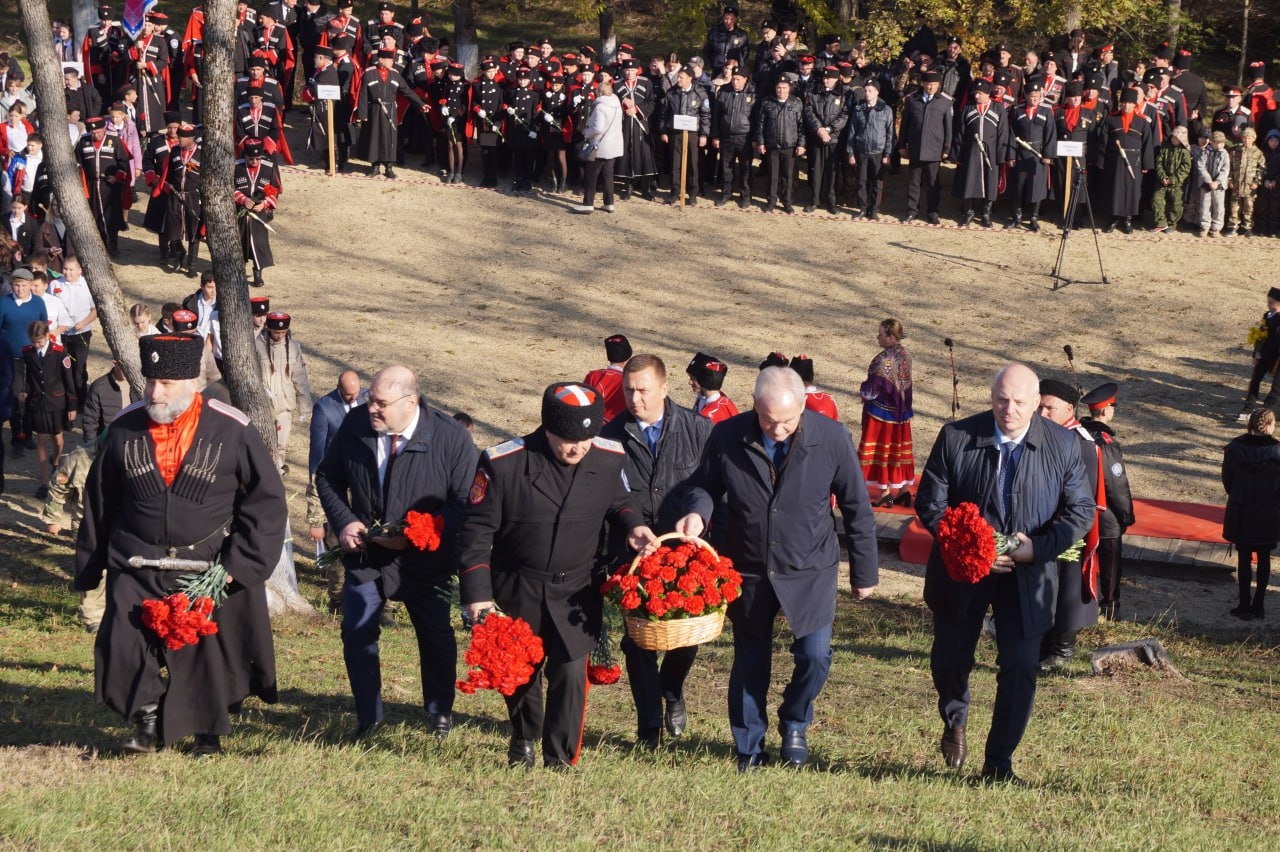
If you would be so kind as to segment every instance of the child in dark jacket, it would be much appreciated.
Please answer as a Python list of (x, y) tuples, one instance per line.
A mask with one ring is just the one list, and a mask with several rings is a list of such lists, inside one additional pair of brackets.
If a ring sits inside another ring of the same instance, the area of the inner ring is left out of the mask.
[(38, 499), (47, 498), (51, 467), (58, 466), (63, 444), (62, 434), (65, 422), (74, 421), (78, 408), (71, 359), (67, 352), (50, 338), (48, 322), (36, 320), (28, 326), (28, 335), (31, 343), (23, 348), (22, 354), (25, 368), (25, 387), (18, 397), (24, 404), (28, 421), (26, 431), (35, 436), (40, 484), (35, 494)]

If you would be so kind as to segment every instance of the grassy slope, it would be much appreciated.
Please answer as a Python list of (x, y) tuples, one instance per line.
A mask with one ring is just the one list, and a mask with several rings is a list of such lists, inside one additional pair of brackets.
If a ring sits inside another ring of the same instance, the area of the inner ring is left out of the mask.
[[(592, 691), (582, 763), (573, 774), (508, 772), (503, 766), (506, 738), (504, 707), (497, 695), (458, 696), (459, 728), (440, 746), (422, 731), (415, 647), (411, 629), (401, 624), (384, 633), (384, 689), (392, 725), (365, 748), (339, 745), (351, 720), (336, 620), (278, 624), (276, 645), (283, 701), (272, 707), (250, 702), (224, 757), (195, 762), (179, 750), (140, 760), (95, 756), (123, 732), (116, 717), (92, 704), (92, 649), (74, 625), (74, 601), (63, 589), (67, 548), (5, 533), (0, 541), (0, 616), (5, 654), (0, 670), (0, 746), (0, 770), (0, 838), (21, 846), (355, 847), (369, 845), (461, 846), (600, 845), (761, 846), (940, 845), (976, 847), (1102, 847), (1261, 848), (1276, 843), (1277, 776), (1275, 653), (1248, 644), (1224, 645), (1151, 626), (1115, 625), (1086, 632), (1086, 647), (1156, 633), (1189, 677), (1090, 678), (1086, 661), (1043, 681), (1029, 735), (1017, 757), (1017, 768), (1033, 783), (1026, 789), (990, 789), (974, 784), (975, 764), (959, 776), (940, 772), (935, 743), (939, 730), (928, 669), (928, 615), (915, 600), (879, 601), (859, 608), (842, 599), (832, 675), (810, 734), (816, 771), (795, 775), (774, 768), (743, 779), (734, 772), (723, 701), (730, 650), (724, 638), (703, 650), (690, 681), (691, 735), (655, 756), (629, 751), (633, 718), (625, 683)], [(984, 642), (974, 678), (973, 763), (979, 764), (994, 688), (993, 649)], [(787, 672), (785, 633), (776, 645), (775, 672)]]

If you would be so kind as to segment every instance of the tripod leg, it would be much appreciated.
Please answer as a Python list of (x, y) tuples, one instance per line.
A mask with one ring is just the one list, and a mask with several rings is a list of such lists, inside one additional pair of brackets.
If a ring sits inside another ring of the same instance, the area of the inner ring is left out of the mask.
[(1086, 192), (1085, 199), (1086, 209), (1089, 215), (1090, 225), (1092, 231), (1095, 244), (1095, 250), (1099, 265), (1101, 283), (1105, 284), (1109, 283), (1104, 270), (1098, 234), (1091, 205), (1091, 201)]

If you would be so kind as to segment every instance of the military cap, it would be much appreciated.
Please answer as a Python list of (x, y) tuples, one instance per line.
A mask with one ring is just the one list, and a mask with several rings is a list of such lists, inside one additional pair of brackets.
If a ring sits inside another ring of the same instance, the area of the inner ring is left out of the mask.
[(105, 125), (105, 119), (99, 116), (87, 118), (84, 124), (89, 131), (104, 129)]
[(1123, 104), (1136, 104), (1139, 102), (1140, 94), (1136, 88), (1132, 87), (1126, 87), (1121, 96), (1120, 102)]
[(1083, 97), (1084, 83), (1079, 80), (1072, 80), (1067, 83), (1064, 88), (1064, 97), (1074, 97), (1072, 96)]
[(256, 67), (261, 68), (265, 68), (267, 63), (262, 57), (256, 56), (250, 56), (246, 63), (246, 67), (251, 68)]
[(1268, 292), (1267, 297), (1268, 299), (1280, 302), (1280, 287), (1271, 287)]
[(386, 2), (380, 2), (377, 7), (379, 12), (388, 11), (395, 12), (395, 7), (392, 3)]
[(250, 298), (252, 315), (255, 316), (266, 316), (270, 311), (270, 301), (269, 297), (262, 296), (260, 297), (254, 297)]
[(1183, 49), (1179, 49), (1173, 60), (1173, 68), (1180, 70), (1187, 70), (1190, 68), (1192, 55), (1190, 51)]
[(1118, 385), (1113, 382), (1107, 382), (1095, 388), (1084, 395), (1080, 401), (1092, 410), (1098, 410), (1115, 404), (1118, 392)]
[(139, 337), (140, 358), (143, 377), (150, 379), (195, 379), (200, 373), (205, 341), (198, 336), (186, 334), (158, 334)]
[(177, 131), (178, 138), (195, 138), (196, 134), (196, 129), (194, 125), (186, 124), (180, 124), (180, 125)]
[(523, 41), (519, 40), (515, 40), (508, 43), (507, 48), (508, 52), (514, 51), (518, 49), (525, 49), (526, 45)]
[(1089, 74), (1085, 79), (1085, 88), (1101, 90), (1105, 85), (1105, 78), (1100, 74)]
[(686, 373), (691, 377), (705, 390), (719, 391), (722, 387), (728, 368), (724, 362), (714, 356), (698, 352), (693, 357), (686, 369)]
[(840, 75), (840, 69), (833, 65), (829, 65), (823, 68), (823, 77), (827, 79), (838, 79)]
[(163, 122), (167, 125), (169, 124), (180, 123), (180, 116), (178, 112), (172, 111), (165, 111), (163, 115)]
[(812, 359), (805, 355), (797, 355), (792, 358), (789, 363), (789, 367), (799, 375), (803, 382), (807, 385), (813, 384), (814, 378), (814, 365)]
[(1048, 378), (1040, 381), (1039, 390), (1040, 396), (1053, 396), (1063, 400), (1074, 406), (1080, 401), (1080, 395), (1077, 389), (1067, 383), (1057, 379)]
[(172, 327), (175, 332), (187, 332), (195, 330), (198, 324), (198, 318), (197, 314), (189, 310), (183, 309), (174, 312), (172, 316)]
[(288, 330), (292, 319), (288, 313), (280, 311), (275, 311), (267, 314), (266, 327), (270, 330)]
[(109, 20), (112, 16), (112, 11), (110, 5), (101, 5), (98, 9), (98, 16), (99, 20)]
[(784, 354), (775, 351), (770, 353), (760, 364), (758, 369), (761, 370), (771, 367), (785, 367), (789, 366), (789, 362), (787, 358)]
[(243, 143), (242, 152), (245, 159), (251, 158), (260, 157), (264, 155), (265, 146), (261, 139), (248, 138)]
[(631, 346), (625, 335), (619, 334), (615, 334), (605, 339), (604, 343), (606, 351), (606, 357), (610, 363), (620, 363), (627, 360), (632, 357), (633, 351)]
[(393, 48), (382, 48), (377, 51), (376, 55), (378, 59), (383, 59), (385, 58), (392, 59), (396, 58), (397, 50)]
[(979, 78), (972, 83), (972, 91), (975, 93), (991, 94), (993, 84), (985, 79)]
[(350, 51), (354, 45), (355, 41), (354, 37), (348, 33), (344, 33), (330, 38), (330, 45), (335, 50), (341, 50)]
[(490, 59), (485, 59), (480, 64), (480, 71), (487, 71), (497, 69), (497, 61)]
[(930, 70), (921, 75), (921, 82), (926, 84), (929, 83), (941, 83), (942, 79), (942, 76), (940, 72)]
[(604, 419), (604, 406), (603, 397), (595, 387), (574, 382), (564, 382), (549, 385), (544, 392), (541, 414), (542, 427), (549, 433), (570, 441), (588, 440), (598, 435)]

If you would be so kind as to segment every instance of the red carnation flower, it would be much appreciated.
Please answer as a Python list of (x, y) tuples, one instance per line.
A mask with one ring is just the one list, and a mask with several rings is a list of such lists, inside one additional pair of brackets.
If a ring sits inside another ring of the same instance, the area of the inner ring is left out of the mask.
[(640, 607), (642, 602), (639, 594), (634, 591), (630, 591), (623, 594), (621, 601), (621, 608), (626, 611), (634, 610)]
[(593, 664), (588, 666), (588, 682), (594, 685), (608, 685), (616, 683), (620, 679), (621, 673), (621, 667), (615, 664), (611, 666), (595, 665)]
[(443, 516), (409, 511), (406, 516), (404, 534), (419, 551), (435, 551), (440, 547), (444, 525)]
[(989, 574), (997, 556), (1005, 550), (1004, 536), (999, 535), (982, 516), (977, 506), (970, 501), (945, 509), (938, 525), (937, 540), (941, 557), (949, 577), (958, 582), (977, 583)]

